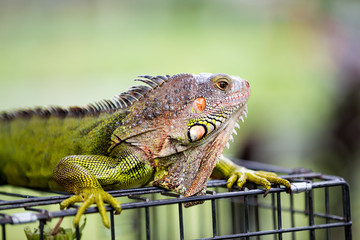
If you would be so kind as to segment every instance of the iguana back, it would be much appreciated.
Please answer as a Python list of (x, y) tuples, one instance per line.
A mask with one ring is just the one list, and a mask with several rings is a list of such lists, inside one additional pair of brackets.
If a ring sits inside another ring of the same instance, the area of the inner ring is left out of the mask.
[[(9, 120), (2, 120), (0, 126), (0, 172), (1, 182), (15, 185), (35, 188), (54, 189), (59, 189), (58, 185), (52, 180), (53, 171), (58, 161), (68, 155), (87, 154), (95, 154), (106, 155), (108, 149), (111, 143), (109, 139), (113, 130), (111, 125), (106, 124), (113, 115), (106, 113), (102, 113), (96, 116), (94, 115), (81, 116), (70, 116), (64, 117), (55, 114), (46, 118), (42, 116), (23, 117), (19, 117)], [(93, 135), (98, 135), (95, 139)]]

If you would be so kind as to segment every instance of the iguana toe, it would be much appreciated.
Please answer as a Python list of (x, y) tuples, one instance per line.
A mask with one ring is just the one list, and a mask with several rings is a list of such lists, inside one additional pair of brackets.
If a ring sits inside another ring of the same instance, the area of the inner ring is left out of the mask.
[(73, 222), (75, 227), (79, 225), (81, 217), (89, 206), (95, 203), (97, 206), (102, 219), (104, 225), (108, 228), (110, 228), (109, 220), (106, 214), (106, 210), (104, 205), (104, 201), (108, 203), (115, 209), (115, 213), (118, 214), (121, 212), (121, 207), (120, 203), (113, 197), (102, 189), (96, 188), (82, 188), (77, 195), (72, 196), (60, 203), (60, 208), (63, 209), (67, 208), (71, 204), (79, 202), (83, 202), (79, 208)]
[(269, 192), (271, 188), (271, 184), (277, 184), (285, 186), (289, 190), (291, 186), (289, 182), (285, 179), (278, 177), (275, 173), (263, 171), (256, 171), (252, 170), (242, 167), (238, 167), (233, 171), (231, 175), (228, 179), (227, 182), (227, 186), (230, 190), (233, 185), (236, 181), (238, 187), (242, 188), (244, 184), (248, 181), (252, 182), (265, 188), (265, 191), (264, 196), (266, 196)]
[(69, 205), (73, 204), (77, 202), (81, 202), (82, 201), (82, 197), (79, 195), (74, 195), (64, 200), (60, 203), (60, 208), (61, 210), (65, 209), (69, 207)]

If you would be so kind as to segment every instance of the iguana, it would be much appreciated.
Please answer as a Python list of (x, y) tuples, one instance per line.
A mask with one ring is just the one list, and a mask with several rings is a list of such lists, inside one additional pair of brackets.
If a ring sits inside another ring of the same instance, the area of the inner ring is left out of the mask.
[(223, 149), (231, 138), (238, 121), (247, 113), (247, 102), (250, 92), (249, 83), (239, 77), (222, 74), (212, 74), (205, 73), (197, 75), (187, 74), (179, 74), (171, 76), (140, 76), (138, 80), (146, 85), (135, 86), (109, 100), (105, 100), (82, 107), (74, 107), (64, 108), (56, 107), (19, 110), (0, 114), (0, 183), (43, 189), (63, 189), (74, 195), (60, 203), (60, 208), (64, 209), (75, 202), (83, 202), (74, 219), (74, 225), (78, 226), (80, 219), (86, 208), (95, 203), (98, 208), (105, 226), (109, 228), (109, 223), (103, 202), (109, 203), (118, 214), (121, 210), (120, 203), (104, 190), (130, 188), (148, 185), (157, 186), (170, 190), (185, 196), (204, 195), (207, 181), (213, 172), (213, 176), (228, 179), (227, 187), (231, 188), (235, 182), (240, 188), (248, 180), (262, 185), (268, 192), (272, 183), (280, 184), (290, 188), (289, 182), (278, 177), (273, 173), (250, 170), (239, 166), (222, 156)]

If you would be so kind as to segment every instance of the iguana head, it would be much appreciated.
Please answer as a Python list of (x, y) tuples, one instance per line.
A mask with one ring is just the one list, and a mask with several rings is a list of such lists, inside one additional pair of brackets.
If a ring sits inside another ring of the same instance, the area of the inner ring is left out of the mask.
[(121, 127), (114, 132), (113, 141), (117, 144), (125, 145), (135, 151), (141, 159), (145, 159), (159, 169), (163, 170), (163, 174), (155, 179), (154, 184), (176, 191), (187, 196), (193, 195), (202, 191), (215, 165), (230, 137), (237, 122), (247, 112), (246, 105), (250, 92), (249, 82), (238, 77), (225, 74), (214, 74), (204, 73), (199, 75), (181, 74), (170, 77), (152, 77), (146, 76), (140, 80), (148, 83), (151, 87), (145, 96), (131, 105)]

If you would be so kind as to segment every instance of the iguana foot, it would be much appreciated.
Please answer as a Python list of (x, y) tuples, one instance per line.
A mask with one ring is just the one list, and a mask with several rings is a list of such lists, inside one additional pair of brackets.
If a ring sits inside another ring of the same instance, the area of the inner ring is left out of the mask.
[(271, 187), (271, 183), (277, 184), (285, 186), (288, 190), (288, 192), (291, 188), (290, 182), (286, 180), (279, 177), (274, 173), (272, 172), (260, 171), (256, 171), (248, 169), (244, 167), (237, 167), (231, 174), (227, 181), (227, 189), (231, 189), (235, 182), (238, 187), (242, 188), (246, 181), (250, 181), (256, 184), (263, 186), (265, 189), (264, 197), (267, 195), (270, 190)]
[(83, 202), (81, 206), (79, 207), (76, 215), (73, 222), (75, 227), (79, 226), (80, 219), (84, 212), (90, 205), (95, 203), (97, 206), (102, 219), (104, 225), (108, 228), (110, 228), (109, 220), (106, 214), (104, 203), (105, 202), (109, 203), (115, 210), (118, 215), (121, 211), (121, 206), (119, 202), (108, 193), (102, 189), (96, 188), (84, 188), (80, 189), (79, 193), (65, 200), (60, 203), (60, 208), (63, 209), (67, 208), (71, 204), (79, 202)]

